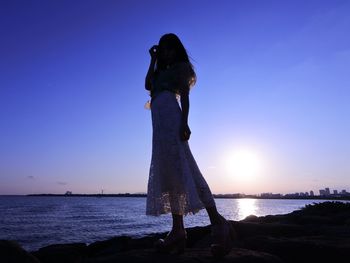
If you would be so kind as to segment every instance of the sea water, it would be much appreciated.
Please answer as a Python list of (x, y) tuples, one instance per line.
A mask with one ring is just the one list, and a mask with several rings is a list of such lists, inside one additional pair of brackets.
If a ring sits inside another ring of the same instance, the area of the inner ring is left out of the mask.
[[(47, 245), (60, 243), (83, 242), (88, 244), (100, 240), (104, 240), (117, 236), (126, 235), (134, 237), (141, 237), (151, 233), (168, 231), (171, 227), (171, 214), (162, 215), (157, 217), (145, 215), (146, 197), (87, 197), (65, 196), (54, 197), (50, 196), (0, 196), (0, 239), (15, 240), (26, 250), (32, 251)], [(276, 199), (215, 199), (218, 210), (225, 218), (232, 220), (241, 220), (251, 214), (259, 216), (281, 214), (285, 214), (301, 208), (308, 204), (322, 202), (326, 200), (298, 200)], [(211, 224), (204, 209), (196, 214), (184, 216), (185, 227), (204, 226)]]

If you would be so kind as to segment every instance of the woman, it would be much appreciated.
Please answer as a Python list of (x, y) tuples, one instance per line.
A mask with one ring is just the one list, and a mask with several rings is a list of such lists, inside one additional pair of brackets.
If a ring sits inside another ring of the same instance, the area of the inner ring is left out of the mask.
[[(211, 246), (211, 251), (214, 256), (222, 256), (228, 253), (232, 246), (232, 241), (235, 235), (231, 224), (222, 216), (218, 213), (212, 194), (193, 157), (188, 143), (191, 133), (188, 123), (189, 105), (189, 91), (196, 81), (196, 76), (185, 49), (178, 37), (174, 34), (165, 34), (160, 38), (159, 43), (150, 49), (151, 60), (145, 81), (145, 88), (150, 91), (153, 134), (152, 143), (152, 156), (148, 184), (146, 214), (156, 216), (171, 212), (173, 221), (173, 227), (164, 240), (158, 240), (155, 245), (156, 250), (170, 252), (175, 250), (179, 253), (184, 252), (185, 242), (187, 237), (183, 221), (183, 215), (194, 214), (203, 208), (207, 210), (212, 226), (211, 231), (213, 242)], [(180, 98), (181, 109), (178, 102), (178, 98)]]

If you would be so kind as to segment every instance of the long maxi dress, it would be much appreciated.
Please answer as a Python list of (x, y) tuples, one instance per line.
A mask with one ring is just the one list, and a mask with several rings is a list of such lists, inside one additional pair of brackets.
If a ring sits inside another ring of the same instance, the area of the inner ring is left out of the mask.
[(188, 88), (188, 79), (190, 75), (190, 69), (188, 63), (181, 62), (174, 65), (170, 68), (160, 71), (158, 75), (152, 80), (152, 99), (151, 104), (152, 126), (153, 131), (152, 138), (152, 155), (149, 173), (146, 206), (146, 215), (158, 216), (162, 214), (170, 213), (181, 215), (194, 214), (206, 207), (211, 207), (215, 205), (214, 199), (207, 183), (202, 175), (192, 154), (188, 142), (180, 139), (180, 129), (182, 114), (178, 100), (176, 91), (182, 88)]

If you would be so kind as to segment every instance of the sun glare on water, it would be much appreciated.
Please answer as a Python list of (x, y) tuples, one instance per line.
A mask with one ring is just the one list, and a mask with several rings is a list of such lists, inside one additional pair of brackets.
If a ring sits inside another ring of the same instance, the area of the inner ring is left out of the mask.
[(226, 165), (228, 174), (236, 179), (243, 181), (249, 181), (255, 178), (259, 175), (262, 166), (261, 161), (258, 155), (252, 151), (245, 149), (240, 149), (242, 150), (237, 150), (227, 156), (227, 163)]

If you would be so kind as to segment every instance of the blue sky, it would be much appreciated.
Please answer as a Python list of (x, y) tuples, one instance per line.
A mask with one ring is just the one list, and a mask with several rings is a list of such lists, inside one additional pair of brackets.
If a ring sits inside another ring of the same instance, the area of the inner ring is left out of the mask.
[[(5, 1), (0, 3), (0, 56), (0, 194), (63, 193), (68, 190), (74, 193), (96, 193), (104, 189), (104, 193), (135, 192), (146, 192), (151, 151), (151, 113), (142, 107), (149, 97), (144, 88), (144, 79), (149, 63), (148, 49), (165, 33), (173, 32), (179, 36), (193, 60), (198, 80), (190, 95), (191, 102), (189, 121), (192, 132), (190, 146), (200, 168), (214, 193), (221, 193), (302, 192), (324, 188), (350, 190), (350, 103), (350, 38), (348, 32), (350, 24), (350, 1)], [(239, 170), (227, 165), (242, 151), (253, 157)], [(244, 170), (256, 166), (248, 176)]]

